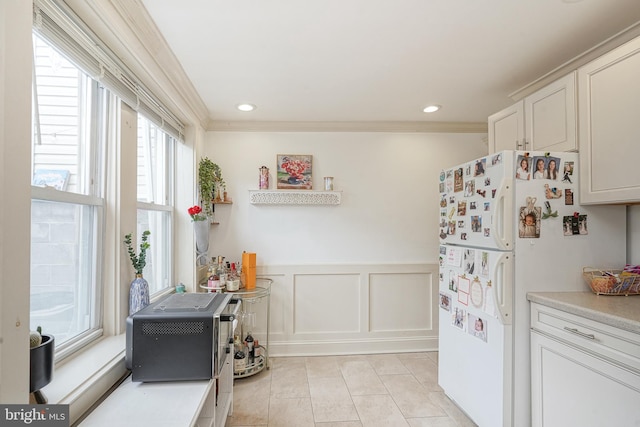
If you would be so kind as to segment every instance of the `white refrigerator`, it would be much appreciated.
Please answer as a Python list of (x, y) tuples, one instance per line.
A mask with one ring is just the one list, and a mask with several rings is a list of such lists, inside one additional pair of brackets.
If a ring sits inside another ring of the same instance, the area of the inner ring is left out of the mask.
[(626, 212), (624, 206), (586, 206), (579, 203), (579, 163), (577, 153), (503, 151), (442, 171), (440, 175), (439, 344), (438, 385), (480, 427), (525, 427), (531, 425), (530, 394), (530, 310), (526, 294), (533, 291), (589, 291), (581, 276), (583, 267), (622, 267), (626, 258)]

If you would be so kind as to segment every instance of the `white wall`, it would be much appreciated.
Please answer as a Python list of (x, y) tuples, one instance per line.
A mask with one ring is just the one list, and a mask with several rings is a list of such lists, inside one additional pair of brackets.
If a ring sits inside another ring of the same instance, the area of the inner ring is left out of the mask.
[(30, 272), (29, 266), (30, 244), (30, 202), (31, 96), (31, 45), (32, 5), (30, 1), (0, 1), (0, 403), (24, 403), (28, 402), (29, 374), (29, 294)]
[(627, 206), (627, 257), (626, 262), (630, 264), (640, 264), (640, 205)]
[[(487, 150), (480, 134), (340, 133), (208, 132), (203, 154), (221, 166), (233, 205), (216, 205), (216, 219), (220, 224), (212, 227), (209, 255), (224, 255), (231, 261), (239, 259), (241, 251), (257, 252), (258, 265), (277, 264), (284, 265), (330, 263), (437, 263), (438, 183), (438, 176), (442, 169), (486, 154)], [(270, 168), (271, 186), (275, 189), (276, 154), (311, 154), (313, 158), (313, 189), (323, 189), (322, 176), (334, 176), (334, 189), (342, 192), (342, 204), (337, 206), (279, 206), (249, 205), (249, 190), (258, 188), (258, 168), (263, 165)]]
[[(209, 255), (223, 255), (230, 261), (238, 260), (243, 250), (257, 253), (258, 275), (272, 279), (269, 347), (271, 355), (300, 355), (374, 353), (436, 350), (438, 330), (437, 303), (439, 174), (442, 169), (487, 154), (480, 134), (340, 133), (208, 132), (203, 153), (221, 166), (233, 205), (216, 205), (216, 225), (212, 227)], [(323, 189), (323, 176), (334, 176), (334, 189), (342, 192), (342, 203), (337, 206), (298, 206), (250, 205), (248, 190), (257, 189), (260, 165), (270, 167), (273, 188), (277, 154), (309, 154), (313, 156), (313, 189)], [(251, 325), (255, 337), (264, 343), (265, 324)]]

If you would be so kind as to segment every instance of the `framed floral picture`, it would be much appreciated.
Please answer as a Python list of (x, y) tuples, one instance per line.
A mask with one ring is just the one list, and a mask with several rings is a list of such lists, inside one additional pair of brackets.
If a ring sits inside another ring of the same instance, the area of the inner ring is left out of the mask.
[(279, 154), (277, 157), (277, 189), (297, 189), (312, 190), (312, 155), (285, 155)]

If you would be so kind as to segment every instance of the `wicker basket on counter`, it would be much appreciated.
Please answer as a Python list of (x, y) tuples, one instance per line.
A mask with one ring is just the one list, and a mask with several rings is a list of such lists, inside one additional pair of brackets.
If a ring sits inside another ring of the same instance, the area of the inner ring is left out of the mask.
[(640, 295), (640, 274), (631, 273), (620, 269), (609, 269), (603, 270), (590, 267), (583, 267), (583, 277), (593, 292), (599, 295)]

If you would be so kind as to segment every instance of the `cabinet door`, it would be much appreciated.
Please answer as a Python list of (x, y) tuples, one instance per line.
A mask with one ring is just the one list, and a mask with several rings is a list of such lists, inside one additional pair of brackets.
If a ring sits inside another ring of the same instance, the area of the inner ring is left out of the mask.
[(490, 116), (488, 122), (489, 153), (492, 153), (505, 150), (523, 150), (528, 148), (524, 146), (524, 124), (523, 103), (521, 101), (501, 111)]
[(579, 140), (580, 162), (582, 170), (580, 178), (580, 199), (582, 203), (613, 203), (640, 202), (640, 175), (637, 171), (640, 150), (640, 37), (619, 47), (582, 67), (578, 71)]
[(529, 96), (524, 99), (525, 122), (526, 128), (525, 132), (527, 144), (526, 149), (544, 151), (577, 151), (576, 130), (576, 90), (575, 73), (571, 73)]
[(532, 427), (560, 427), (573, 426), (588, 427), (640, 425), (640, 374), (636, 372), (608, 362), (605, 359), (562, 343), (545, 335), (532, 331), (531, 336), (532, 366)]

